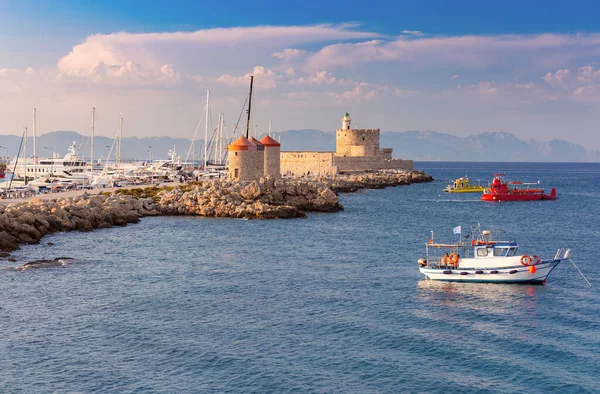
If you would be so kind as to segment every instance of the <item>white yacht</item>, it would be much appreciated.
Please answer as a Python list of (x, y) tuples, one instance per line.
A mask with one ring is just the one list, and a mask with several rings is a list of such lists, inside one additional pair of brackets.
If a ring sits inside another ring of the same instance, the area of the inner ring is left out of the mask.
[(14, 162), (9, 165), (9, 170), (14, 170), (14, 179), (22, 179), (26, 176), (30, 179), (35, 179), (43, 177), (55, 176), (72, 179), (84, 179), (88, 177), (90, 169), (88, 164), (83, 159), (78, 157), (76, 151), (76, 144), (74, 141), (69, 147), (68, 153), (62, 158), (57, 157), (49, 158), (19, 158), (16, 161), (16, 168)]

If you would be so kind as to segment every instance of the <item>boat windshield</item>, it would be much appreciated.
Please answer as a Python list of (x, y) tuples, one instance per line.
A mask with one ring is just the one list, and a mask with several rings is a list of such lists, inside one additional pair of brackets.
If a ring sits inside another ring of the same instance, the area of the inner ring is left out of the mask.
[(516, 254), (517, 248), (515, 247), (504, 246), (500, 247), (496, 246), (494, 248), (493, 255), (497, 257), (508, 257), (513, 256)]

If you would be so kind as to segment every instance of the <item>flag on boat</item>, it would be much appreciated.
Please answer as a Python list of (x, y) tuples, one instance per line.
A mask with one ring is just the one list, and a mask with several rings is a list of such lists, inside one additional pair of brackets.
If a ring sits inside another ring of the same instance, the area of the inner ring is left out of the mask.
[(453, 233), (456, 234), (461, 234), (461, 227), (460, 225), (458, 226), (453, 228)]

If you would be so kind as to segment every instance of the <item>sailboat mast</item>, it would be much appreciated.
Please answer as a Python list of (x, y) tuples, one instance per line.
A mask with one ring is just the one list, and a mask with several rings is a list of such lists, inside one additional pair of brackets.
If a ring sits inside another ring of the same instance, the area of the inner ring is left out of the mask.
[(271, 133), (271, 120), (269, 120), (268, 125), (268, 134), (270, 137)]
[(207, 159), (208, 137), (208, 126), (210, 95), (210, 91), (211, 90), (207, 89), (207, 96), (206, 109), (205, 128), (204, 149), (204, 170), (206, 170), (207, 164)]
[(250, 127), (251, 111), (252, 94), (253, 84), (253, 80), (254, 76), (250, 76), (251, 79), (250, 84), (249, 98), (248, 107), (247, 129), (246, 132), (246, 138), (249, 138)]
[(219, 139), (218, 148), (219, 146), (218, 154), (219, 159), (218, 163), (222, 165), (222, 157), (223, 145), (224, 117), (224, 113), (221, 113), (221, 119), (220, 126)]
[(220, 125), (221, 119), (221, 112), (219, 112), (218, 117), (218, 121), (214, 142), (213, 159), (213, 163), (216, 164), (217, 162), (217, 157), (219, 146)]
[(117, 152), (118, 153), (117, 164), (117, 172), (120, 172), (121, 157), (122, 141), (122, 135), (123, 121), (123, 117), (121, 114), (120, 119), (119, 136), (119, 140)]
[(90, 171), (90, 175), (93, 176), (93, 172), (94, 154), (94, 145), (95, 125), (95, 107), (93, 107), (92, 110), (92, 118), (91, 139), (91, 154)]
[(27, 142), (28, 136), (27, 127), (25, 127), (25, 131), (24, 148), (24, 162), (23, 160), (24, 166), (24, 174), (25, 184), (27, 184)]
[(37, 137), (36, 130), (36, 108), (33, 108), (33, 144), (34, 172), (34, 177), (38, 176), (37, 175), (37, 164), (36, 145), (36, 141)]

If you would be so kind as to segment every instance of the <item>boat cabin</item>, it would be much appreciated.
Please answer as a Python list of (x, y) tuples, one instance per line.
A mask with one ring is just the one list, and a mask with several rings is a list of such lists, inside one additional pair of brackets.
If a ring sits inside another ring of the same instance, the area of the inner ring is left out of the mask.
[(508, 243), (506, 244), (494, 244), (478, 245), (476, 244), (473, 248), (473, 257), (476, 258), (507, 257), (511, 257), (516, 255), (518, 250), (518, 244), (514, 243)]

